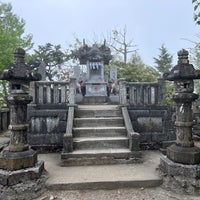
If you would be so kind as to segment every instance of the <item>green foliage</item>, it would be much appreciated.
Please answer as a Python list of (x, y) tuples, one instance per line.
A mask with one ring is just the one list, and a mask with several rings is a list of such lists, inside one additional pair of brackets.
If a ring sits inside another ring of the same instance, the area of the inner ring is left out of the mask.
[(161, 74), (162, 75), (164, 73), (169, 71), (172, 67), (173, 66), (172, 63), (173, 56), (168, 53), (168, 51), (164, 45), (163, 43), (160, 49), (159, 47), (160, 55), (159, 54), (158, 58), (153, 57), (155, 58), (153, 58), (154, 60), (155, 65), (156, 63), (155, 67)]
[(141, 62), (142, 63), (136, 63), (130, 62), (126, 63), (122, 62), (114, 62), (114, 65), (117, 66), (118, 66), (118, 78), (123, 78), (127, 81), (140, 82), (147, 82), (156, 81), (158, 76), (158, 72), (154, 69), (151, 67), (146, 65)]
[(165, 99), (166, 103), (168, 106), (172, 106), (172, 101), (173, 103), (172, 99), (172, 95), (174, 88), (174, 86), (172, 82), (166, 81), (166, 88)]
[(196, 24), (200, 25), (200, 14), (199, 10), (200, 2), (199, 0), (192, 0), (192, 2), (194, 5), (194, 20)]
[(12, 7), (10, 3), (6, 4), (7, 3), (1, 3), (0, 1), (0, 56), (1, 54), (0, 61), (0, 71), (1, 71), (7, 67), (13, 60), (13, 52), (15, 48), (20, 47), (25, 48), (23, 49), (27, 50), (31, 49), (33, 45), (32, 40), (32, 35), (28, 34), (29, 35), (24, 35), (25, 29), (25, 21), (16, 15), (12, 13)]
[(58, 71), (63, 67), (65, 63), (68, 59), (68, 57), (61, 49), (61, 45), (54, 45), (50, 43), (48, 43), (44, 45), (45, 46), (39, 45), (37, 50), (34, 50), (35, 53), (29, 57), (29, 61), (35, 62), (37, 63), (44, 62), (46, 67), (46, 72), (47, 78), (51, 81), (58, 75)]
[[(193, 50), (192, 48), (190, 55), (191, 53), (191, 58), (195, 68), (199, 70), (200, 70), (200, 43), (195, 43), (195, 46)], [(195, 87), (195, 91), (199, 96), (200, 94), (200, 82), (199, 80), (195, 80), (194, 83)], [(199, 103), (200, 99), (197, 100)]]
[[(20, 47), (25, 48), (23, 49), (27, 50), (31, 49), (33, 45), (32, 40), (32, 35), (28, 34), (29, 35), (24, 35), (25, 29), (25, 22), (24, 20), (20, 18), (12, 12), (12, 5), (9, 3), (4, 3), (0, 2), (0, 71), (1, 71), (8, 67), (13, 61), (13, 53), (15, 48)], [(0, 81), (0, 86), (1, 90), (0, 95), (0, 107), (6, 104), (4, 98), (7, 93), (7, 82), (5, 81)]]

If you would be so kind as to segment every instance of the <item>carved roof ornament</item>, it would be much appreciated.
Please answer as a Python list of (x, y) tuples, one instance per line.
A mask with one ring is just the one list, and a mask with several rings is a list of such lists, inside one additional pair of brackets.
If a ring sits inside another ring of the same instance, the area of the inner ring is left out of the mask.
[(77, 53), (76, 56), (79, 60), (81, 65), (82, 64), (87, 64), (88, 60), (90, 62), (104, 62), (104, 64), (109, 64), (110, 59), (111, 61), (112, 55), (111, 57), (111, 52), (110, 48), (106, 46), (106, 42), (104, 40), (104, 44), (100, 46), (96, 45), (98, 44), (93, 44), (92, 48), (85, 44), (85, 40), (83, 43), (83, 46), (79, 48)]
[(3, 71), (0, 75), (0, 80), (6, 80), (10, 81), (15, 80), (28, 82), (32, 81), (36, 81), (41, 79), (41, 75), (37, 73), (33, 73), (32, 68), (29, 66), (25, 64), (25, 53), (24, 49), (20, 48), (16, 48), (14, 52), (14, 62), (8, 66), (8, 68)]
[(189, 63), (188, 56), (189, 54), (187, 50), (183, 49), (179, 51), (178, 50), (177, 56), (178, 54), (178, 61), (177, 65), (174, 66), (170, 72), (167, 72), (163, 74), (163, 78), (166, 80), (172, 81), (177, 80), (184, 80), (199, 79), (200, 77), (200, 70), (195, 70), (194, 66), (193, 65)]

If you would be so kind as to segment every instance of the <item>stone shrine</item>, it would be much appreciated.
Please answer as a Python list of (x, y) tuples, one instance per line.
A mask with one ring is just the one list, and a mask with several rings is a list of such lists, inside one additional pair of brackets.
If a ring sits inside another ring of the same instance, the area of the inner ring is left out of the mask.
[(87, 97), (94, 96), (100, 96), (104, 97), (107, 96), (107, 83), (105, 82), (104, 75), (104, 64), (108, 64), (111, 59), (111, 53), (110, 48), (106, 47), (105, 41), (103, 45), (99, 46), (95, 44), (91, 47), (85, 44), (85, 42), (84, 41), (83, 46), (84, 47), (79, 48), (78, 52), (77, 53), (77, 57), (79, 60), (81, 65), (82, 64), (87, 65), (87, 74), (85, 84), (86, 92), (85, 96)]
[(169, 73), (165, 73), (164, 76), (165, 80), (174, 81), (174, 92), (172, 98), (175, 104), (176, 110), (176, 119), (175, 123), (176, 133), (176, 143), (167, 148), (167, 157), (162, 157), (160, 163), (160, 170), (166, 174), (164, 178), (166, 184), (170, 189), (175, 190), (179, 188), (179, 192), (193, 193), (200, 194), (200, 154), (200, 149), (194, 145), (194, 142), (192, 134), (193, 119), (192, 118), (192, 102), (198, 98), (197, 94), (193, 93), (194, 89), (194, 83), (193, 79), (200, 79), (200, 71), (194, 69), (193, 65), (189, 63), (188, 56), (188, 51), (183, 49), (178, 52), (178, 63)]
[(29, 124), (27, 122), (27, 105), (32, 101), (32, 97), (29, 94), (29, 85), (30, 81), (35, 81), (40, 79), (42, 77), (38, 74), (33, 74), (28, 65), (26, 65), (24, 59), (25, 55), (25, 51), (21, 48), (17, 48), (14, 52), (14, 63), (9, 66), (8, 69), (4, 70), (0, 75), (0, 80), (5, 80), (9, 81), (9, 94), (6, 98), (10, 108), (10, 124), (8, 128), (10, 132), (10, 142), (9, 146), (2, 151), (0, 155), (0, 184), (5, 185), (12, 185), (16, 184), (25, 180), (39, 178), (44, 168), (44, 161), (37, 161), (37, 153), (28, 146), (27, 139), (27, 133), (29, 128)]

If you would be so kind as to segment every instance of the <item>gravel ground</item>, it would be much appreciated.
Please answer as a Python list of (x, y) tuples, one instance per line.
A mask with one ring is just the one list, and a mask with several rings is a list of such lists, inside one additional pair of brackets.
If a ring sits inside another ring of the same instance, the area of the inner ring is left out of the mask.
[(161, 188), (162, 187), (159, 187), (155, 188), (151, 188), (129, 189), (107, 190), (86, 190), (58, 191), (47, 191), (40, 197), (34, 200), (199, 200), (200, 198), (199, 196), (195, 196), (183, 195), (176, 194)]

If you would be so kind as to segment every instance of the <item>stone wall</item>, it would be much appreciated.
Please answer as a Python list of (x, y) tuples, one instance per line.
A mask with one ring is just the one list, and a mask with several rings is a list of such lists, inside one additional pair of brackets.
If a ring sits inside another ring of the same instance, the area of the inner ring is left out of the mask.
[(140, 145), (142, 149), (157, 149), (161, 147), (162, 147), (163, 140), (164, 141), (170, 141), (175, 140), (174, 125), (173, 121), (172, 120), (172, 113), (169, 107), (168, 106), (160, 105), (161, 106), (155, 105), (138, 105), (136, 106), (132, 105), (128, 107), (128, 109), (130, 117), (133, 127), (134, 131), (140, 133), (141, 136), (140, 141)]

